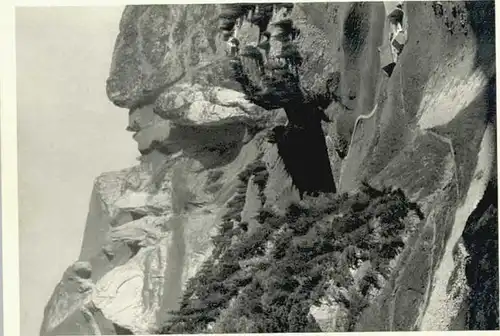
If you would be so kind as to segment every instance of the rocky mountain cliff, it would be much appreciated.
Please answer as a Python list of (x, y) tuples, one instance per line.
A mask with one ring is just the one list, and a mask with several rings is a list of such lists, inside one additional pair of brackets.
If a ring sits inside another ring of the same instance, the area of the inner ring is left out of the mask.
[(102, 174), (95, 181), (80, 256), (66, 271), (46, 307), (40, 335), (70, 334), (74, 335), (225, 332), (453, 330), (498, 329), (498, 274), (494, 1), (394, 3), (327, 3), (127, 6), (123, 12), (106, 87), (110, 101), (129, 112), (129, 126), (141, 155), (136, 166)]

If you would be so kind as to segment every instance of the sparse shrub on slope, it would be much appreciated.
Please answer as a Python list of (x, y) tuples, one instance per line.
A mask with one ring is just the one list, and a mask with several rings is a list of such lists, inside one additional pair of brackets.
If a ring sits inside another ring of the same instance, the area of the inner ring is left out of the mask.
[[(348, 309), (348, 328), (353, 329), (361, 312), (370, 302), (370, 295), (381, 288), (390, 273), (389, 268), (390, 263), (404, 247), (403, 235), (408, 223), (406, 219), (412, 211), (420, 216), (417, 206), (409, 202), (401, 190), (378, 190), (365, 183), (359, 192), (351, 195), (324, 194), (317, 197), (306, 197), (298, 203), (291, 205), (284, 216), (279, 216), (270, 209), (262, 208), (256, 218), (262, 226), (250, 234), (241, 233), (238, 242), (229, 246), (226, 251), (207, 262), (212, 265), (209, 271), (203, 268), (191, 283), (190, 294), (185, 296), (176, 318), (162, 332), (199, 332), (214, 331), (207, 327), (212, 321), (216, 332), (302, 332), (319, 331), (311, 322), (309, 312), (312, 305), (319, 302), (329, 288), (333, 287), (347, 294), (337, 295), (334, 300)], [(356, 280), (356, 271), (362, 263), (370, 265)], [(202, 319), (196, 307), (201, 307), (206, 314)], [(221, 235), (228, 233), (221, 226)]]

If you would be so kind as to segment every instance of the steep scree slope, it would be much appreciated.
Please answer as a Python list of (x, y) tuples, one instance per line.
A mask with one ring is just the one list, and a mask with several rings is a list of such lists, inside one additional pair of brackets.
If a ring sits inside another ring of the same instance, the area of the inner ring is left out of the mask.
[[(498, 329), (498, 296), (496, 170), (494, 2), (490, 1), (402, 2), (402, 27), (408, 37), (390, 77), (381, 68), (385, 65), (382, 52), (392, 28), (386, 16), (395, 9), (395, 3), (300, 3), (260, 7), (249, 4), (236, 23), (220, 21), (234, 5), (176, 5), (126, 6), (121, 20), (106, 88), (111, 102), (129, 111), (129, 126), (141, 154), (137, 166), (103, 174), (95, 180), (79, 262), (67, 268), (46, 307), (40, 335), (131, 334), (169, 332), (338, 331), (351, 330)], [(250, 55), (265, 38), (265, 30), (270, 32), (269, 58), (263, 53)], [(231, 37), (238, 38), (240, 55), (231, 55), (231, 47)], [(291, 21), (295, 32), (289, 36), (275, 27), (284, 27)], [(318, 197), (302, 194), (316, 190), (328, 192)], [(317, 187), (322, 180), (332, 184), (325, 191)], [(319, 157), (328, 155), (329, 164)]]

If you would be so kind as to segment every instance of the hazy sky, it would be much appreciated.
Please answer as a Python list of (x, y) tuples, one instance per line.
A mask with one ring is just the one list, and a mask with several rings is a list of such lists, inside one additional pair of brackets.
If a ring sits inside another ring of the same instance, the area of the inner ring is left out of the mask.
[(21, 336), (38, 336), (45, 305), (66, 267), (78, 257), (92, 187), (94, 178), (104, 171), (117, 170), (133, 165), (138, 154), (130, 133), (125, 131), (128, 115), (126, 110), (114, 107), (107, 99), (105, 92), (105, 81), (107, 77), (122, 7), (48, 7), (44, 8), (18, 8), (16, 13), (18, 122), (20, 251), (21, 301)]

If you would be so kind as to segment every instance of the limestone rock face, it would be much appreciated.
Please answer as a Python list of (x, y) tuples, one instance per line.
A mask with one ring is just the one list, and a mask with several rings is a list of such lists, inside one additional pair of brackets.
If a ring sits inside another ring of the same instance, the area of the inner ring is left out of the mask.
[[(49, 335), (56, 330), (60, 333), (75, 333), (74, 326), (60, 325), (73, 310), (78, 310), (84, 301), (90, 302), (105, 319), (132, 332), (142, 334), (154, 332), (165, 319), (168, 312), (176, 308), (178, 299), (187, 280), (195, 274), (212, 249), (210, 237), (214, 234), (226, 203), (234, 192), (236, 181), (235, 173), (243, 170), (244, 166), (254, 160), (259, 151), (258, 147), (261, 140), (256, 139), (243, 147), (234, 161), (218, 170), (201, 170), (201, 164), (189, 158), (168, 156), (156, 151), (142, 158), (142, 162), (137, 166), (117, 172), (105, 173), (96, 180), (79, 262), (92, 267), (91, 280), (84, 279), (74, 284), (78, 276), (64, 277), (47, 307), (45, 325), (41, 333)], [(80, 282), (89, 284), (81, 290)]]
[[(356, 120), (348, 154), (342, 164), (340, 188), (344, 191), (355, 189), (364, 178), (377, 185), (399, 186), (413, 199), (420, 203), (428, 219), (406, 253), (406, 267), (400, 266), (393, 288), (379, 296), (376, 304), (364, 311), (356, 327), (362, 330), (447, 330), (456, 328), (454, 320), (462, 314), (460, 310), (468, 291), (464, 270), (465, 249), (460, 248), (460, 239), (467, 220), (483, 195), (494, 168), (494, 125), (490, 123), (493, 111), (494, 72), (489, 64), (478, 61), (487, 45), (482, 44), (493, 37), (492, 31), (477, 22), (479, 11), (492, 3), (451, 3), (446, 5), (446, 12), (467, 13), (468, 21), (442, 17), (434, 14), (431, 3), (408, 3), (403, 6), (405, 13), (404, 27), (409, 33), (407, 43), (390, 78), (379, 76), (378, 98), (366, 114)], [(452, 33), (447, 27), (446, 20), (454, 20)], [(482, 32), (473, 38), (467, 33), (471, 31)], [(483, 16), (481, 20), (487, 21), (489, 17)], [(382, 327), (382, 320), (389, 321)], [(426, 275), (416, 277), (416, 273)]]
[(219, 87), (211, 87), (205, 88), (198, 84), (177, 84), (158, 97), (154, 107), (156, 113), (163, 118), (171, 120), (179, 124), (198, 125), (211, 125), (223, 123), (252, 121), (253, 120), (262, 119), (263, 114), (267, 112), (246, 100), (244, 94), (237, 91)]
[[(413, 220), (402, 238), (403, 247), (390, 263), (388, 277), (376, 278), (380, 288), (364, 293), (364, 307), (349, 307), (357, 293), (332, 280), (314, 303), (304, 300), (302, 310), (307, 313), (306, 331), (368, 331), (482, 329), (498, 329), (498, 311), (494, 295), (498, 296), (498, 280), (496, 228), (497, 206), (490, 196), (496, 194), (495, 121), (494, 9), (493, 1), (441, 3), (439, 14), (431, 2), (404, 2), (402, 29), (407, 32), (405, 45), (389, 78), (382, 69), (380, 47), (389, 42), (391, 27), (386, 16), (394, 10), (394, 3), (295, 3), (288, 16), (299, 32), (293, 41), (303, 63), (297, 68), (301, 87), (314, 96), (330, 91), (325, 82), (337, 72), (341, 76), (334, 90), (340, 104), (333, 103), (325, 108), (325, 114), (335, 122), (323, 125), (329, 159), (339, 194), (354, 195), (364, 181), (378, 188), (398, 188), (421, 209), (423, 220)], [(196, 278), (208, 268), (224, 268), (228, 264), (216, 246), (233, 246), (247, 234), (224, 243), (221, 231), (260, 233), (263, 228), (261, 216), (268, 208), (282, 215), (300, 196), (275, 145), (265, 141), (270, 128), (285, 121), (281, 110), (267, 110), (251, 102), (235, 77), (219, 25), (220, 5), (143, 5), (125, 7), (106, 85), (109, 100), (129, 111), (129, 126), (141, 154), (137, 166), (101, 174), (95, 181), (79, 260), (64, 273), (46, 307), (40, 336), (61, 334), (86, 335), (131, 333), (138, 334), (157, 333), (168, 322), (184, 296), (200, 302), (191, 291)], [(239, 315), (252, 292), (241, 290), (257, 268), (274, 262), (272, 253), (279, 230), (267, 238), (260, 255), (239, 263), (240, 269), (229, 305), (214, 311), (202, 329), (208, 332), (256, 332), (256, 322)], [(238, 28), (239, 45), (257, 46), (259, 28), (245, 19)], [(347, 270), (357, 284), (366, 274), (367, 262)], [(251, 78), (259, 78), (257, 64), (246, 58), (241, 65)], [(275, 289), (264, 288), (263, 301), (270, 300)], [(282, 9), (275, 9), (270, 21), (279, 19)], [(379, 218), (372, 218), (369, 225), (381, 226)]]
[[(120, 25), (120, 31), (115, 46), (110, 74), (107, 84), (107, 90), (110, 100), (120, 107), (132, 108), (156, 102), (155, 110), (161, 115), (165, 116), (171, 108), (181, 114), (176, 108), (194, 103), (192, 110), (202, 111), (208, 107), (202, 102), (215, 94), (221, 100), (221, 105), (239, 100), (237, 93), (220, 92), (222, 87), (231, 90), (241, 91), (239, 84), (231, 79), (229, 61), (224, 57), (226, 45), (218, 28), (218, 16), (222, 10), (216, 5), (163, 5), (161, 6), (129, 6), (125, 9)], [(339, 11), (348, 7), (342, 4), (328, 5), (318, 5), (302, 4), (294, 7), (290, 17), (302, 33), (297, 39), (297, 50), (304, 59), (300, 74), (302, 83), (307, 90), (321, 92), (325, 90), (325, 79), (340, 69), (339, 50), (341, 42)], [(258, 31), (250, 22), (245, 21), (237, 33), (241, 46), (257, 44)], [(241, 107), (247, 111), (245, 102), (240, 102)], [(318, 17), (325, 21), (314, 24)], [(320, 10), (326, 10), (320, 15), (315, 15)], [(250, 63), (245, 66), (252, 72)], [(217, 91), (212, 93), (202, 90)]]
[(183, 5), (163, 6), (127, 6), (123, 14), (120, 24), (120, 31), (116, 41), (110, 75), (107, 84), (107, 90), (109, 98), (118, 105), (129, 108), (133, 106), (142, 105), (147, 96), (151, 94), (155, 96), (165, 88), (170, 86), (191, 75), (196, 67), (203, 66), (218, 56), (222, 55), (223, 50), (216, 38), (216, 30), (206, 28), (216, 25), (217, 6), (212, 5)]

